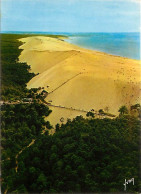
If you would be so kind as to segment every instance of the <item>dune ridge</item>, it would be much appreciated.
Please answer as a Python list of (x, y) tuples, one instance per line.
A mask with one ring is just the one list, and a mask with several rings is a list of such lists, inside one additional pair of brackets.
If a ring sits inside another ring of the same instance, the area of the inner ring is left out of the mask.
[(141, 102), (141, 70), (140, 61), (117, 56), (110, 55), (105, 53), (84, 49), (66, 42), (60, 39), (40, 36), (35, 37), (29, 37), (20, 39), (24, 44), (19, 48), (23, 50), (19, 58), (19, 62), (27, 62), (27, 64), (31, 66), (31, 71), (40, 74), (36, 76), (27, 84), (27, 88), (44, 87), (49, 93), (45, 100), (55, 106), (67, 107), (71, 109), (64, 109), (57, 107), (50, 107), (53, 111), (48, 118), (50, 122), (54, 125), (59, 122), (61, 117), (63, 117), (65, 123), (68, 118), (72, 119), (78, 115), (85, 115), (85, 112), (72, 110), (73, 109), (88, 111), (92, 109), (96, 110), (108, 108), (110, 113), (117, 114), (120, 106), (125, 105), (128, 107), (133, 104)]

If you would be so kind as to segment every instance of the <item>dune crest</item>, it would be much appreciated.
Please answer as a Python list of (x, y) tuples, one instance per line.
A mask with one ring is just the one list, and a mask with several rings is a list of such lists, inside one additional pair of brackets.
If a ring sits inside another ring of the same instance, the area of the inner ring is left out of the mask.
[(24, 44), (20, 47), (23, 50), (19, 58), (20, 62), (27, 62), (27, 64), (31, 66), (31, 71), (40, 74), (36, 76), (27, 84), (27, 88), (44, 87), (49, 92), (46, 101), (51, 103), (54, 106), (49, 106), (53, 111), (48, 118), (53, 125), (59, 122), (61, 117), (64, 117), (64, 122), (69, 118), (73, 118), (78, 115), (86, 115), (86, 111), (104, 109), (108, 106), (109, 112), (117, 115), (119, 107), (123, 105), (129, 106), (133, 104), (141, 102), (141, 70), (140, 61), (111, 55), (100, 52), (93, 51), (77, 47), (77, 46), (70, 44), (61, 39), (40, 36), (32, 37), (20, 39)]

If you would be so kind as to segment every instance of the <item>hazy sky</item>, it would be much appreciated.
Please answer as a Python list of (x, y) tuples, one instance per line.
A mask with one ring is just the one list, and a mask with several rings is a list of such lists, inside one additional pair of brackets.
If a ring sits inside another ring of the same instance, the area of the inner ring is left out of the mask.
[(139, 31), (140, 15), (140, 5), (139, 0), (1, 0), (1, 31), (36, 31), (59, 32), (132, 32)]

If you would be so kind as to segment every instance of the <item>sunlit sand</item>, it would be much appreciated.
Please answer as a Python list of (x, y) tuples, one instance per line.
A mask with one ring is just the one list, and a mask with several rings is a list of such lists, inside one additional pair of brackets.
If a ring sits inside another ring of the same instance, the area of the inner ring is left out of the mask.
[(101, 109), (105, 110), (108, 106), (108, 111), (116, 115), (118, 114), (118, 110), (120, 106), (125, 105), (128, 107), (133, 104), (140, 103), (141, 101), (141, 65), (140, 61), (111, 55), (100, 52), (93, 51), (81, 48), (77, 46), (68, 43), (60, 39), (40, 36), (36, 37), (32, 37), (20, 39), (24, 44), (20, 47), (23, 50), (19, 58), (20, 62), (27, 62), (27, 64), (31, 66), (31, 72), (38, 73), (27, 85), (28, 88), (43, 87), (49, 94), (45, 100), (56, 107), (50, 106), (53, 111), (48, 118), (50, 122), (54, 125), (59, 122), (61, 117), (63, 117), (65, 123), (68, 118), (73, 118), (79, 115), (86, 115), (85, 111), (89, 111), (92, 109), (97, 110)]

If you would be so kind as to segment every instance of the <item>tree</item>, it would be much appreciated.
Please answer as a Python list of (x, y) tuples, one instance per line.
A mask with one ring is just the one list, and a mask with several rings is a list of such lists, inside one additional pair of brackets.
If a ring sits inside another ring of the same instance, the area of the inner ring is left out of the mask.
[(59, 123), (57, 123), (55, 127), (57, 133), (57, 131), (58, 131), (60, 127)]
[(17, 194), (24, 190), (28, 193), (49, 193), (53, 192), (58, 193), (76, 192), (89, 193), (87, 192), (96, 193), (104, 192), (108, 193), (113, 192), (123, 192), (123, 181), (125, 178), (129, 179), (133, 176), (136, 180), (136, 184), (134, 187), (130, 187), (132, 184), (128, 185), (127, 192), (138, 192), (139, 184), (139, 173), (138, 175), (139, 167), (138, 159), (139, 153), (139, 145), (140, 121), (134, 117), (126, 120), (125, 117), (118, 117), (115, 119), (84, 119), (81, 115), (68, 123), (61, 125), (58, 131), (52, 135), (43, 134), (38, 137), (33, 145), (26, 149), (19, 155), (18, 160), (19, 165), (17, 175), (15, 172), (15, 161), (11, 165), (11, 160), (7, 160), (5, 163), (3, 174), (5, 174), (4, 178), (3, 190), (5, 191), (7, 184), (8, 186), (8, 192), (11, 193), (16, 190)]
[(38, 176), (37, 180), (37, 184), (39, 188), (39, 191), (43, 191), (44, 188), (45, 190), (47, 183), (47, 179), (45, 175), (41, 172), (42, 173)]
[(101, 115), (104, 114), (104, 113), (103, 109), (100, 109), (99, 111), (99, 115), (100, 113)]
[(99, 117), (103, 115), (104, 113), (103, 109), (100, 109), (99, 112)]
[(118, 111), (119, 113), (120, 111), (120, 115), (128, 114), (128, 110), (126, 106), (121, 106)]
[(64, 117), (61, 117), (60, 121), (63, 123), (64, 121)]
[(94, 113), (89, 111), (90, 112), (87, 112), (86, 116), (89, 117), (94, 118)]

